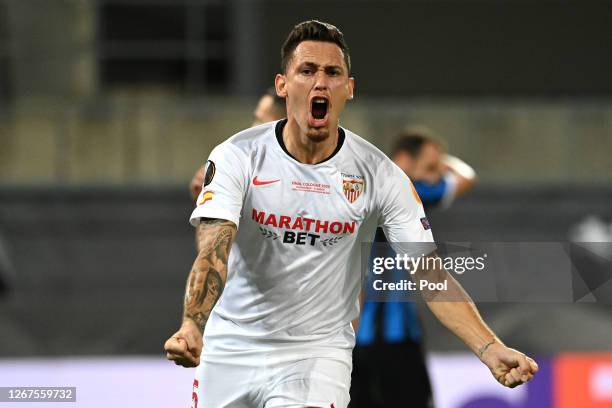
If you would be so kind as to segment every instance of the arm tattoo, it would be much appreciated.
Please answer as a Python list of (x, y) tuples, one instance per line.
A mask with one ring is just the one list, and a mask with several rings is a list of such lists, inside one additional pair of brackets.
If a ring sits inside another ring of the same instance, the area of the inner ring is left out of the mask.
[(218, 219), (203, 219), (196, 230), (198, 249), (198, 254), (188, 278), (184, 304), (184, 317), (194, 321), (202, 333), (212, 310), (223, 290), (227, 276), (227, 265), (230, 249), (236, 233), (236, 227), (232, 222)]

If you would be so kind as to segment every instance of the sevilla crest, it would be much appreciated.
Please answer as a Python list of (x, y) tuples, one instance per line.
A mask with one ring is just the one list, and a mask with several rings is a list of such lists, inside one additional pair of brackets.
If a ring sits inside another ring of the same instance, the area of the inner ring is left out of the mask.
[(363, 179), (349, 178), (343, 178), (343, 191), (345, 196), (351, 204), (358, 199), (364, 190), (365, 184)]

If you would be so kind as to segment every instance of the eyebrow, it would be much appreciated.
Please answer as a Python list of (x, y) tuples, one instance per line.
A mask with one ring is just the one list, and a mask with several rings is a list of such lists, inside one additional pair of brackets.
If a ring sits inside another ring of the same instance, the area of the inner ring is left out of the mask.
[[(317, 64), (312, 62), (302, 62), (297, 68), (305, 66), (311, 68), (317, 69), (321, 66)], [(326, 71), (335, 69), (339, 70), (343, 72), (344, 70), (342, 66), (338, 65), (327, 65), (323, 67)]]

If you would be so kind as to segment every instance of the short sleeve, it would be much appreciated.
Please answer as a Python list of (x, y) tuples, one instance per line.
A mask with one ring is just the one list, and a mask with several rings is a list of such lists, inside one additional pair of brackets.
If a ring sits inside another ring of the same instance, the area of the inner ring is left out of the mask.
[(380, 212), (379, 217), (379, 224), (383, 229), (388, 241), (396, 253), (411, 256), (418, 256), (431, 253), (436, 247), (429, 222), (426, 216), (420, 199), (411, 181), (398, 166), (392, 163), (382, 165), (378, 178), (382, 181), (381, 190), (378, 195)]
[(246, 187), (247, 162), (231, 144), (223, 143), (215, 148), (211, 153), (205, 167), (205, 175), (203, 188), (196, 202), (196, 206), (190, 217), (190, 222), (193, 226), (197, 226), (202, 218), (214, 218), (232, 221), (238, 227), (242, 209)]

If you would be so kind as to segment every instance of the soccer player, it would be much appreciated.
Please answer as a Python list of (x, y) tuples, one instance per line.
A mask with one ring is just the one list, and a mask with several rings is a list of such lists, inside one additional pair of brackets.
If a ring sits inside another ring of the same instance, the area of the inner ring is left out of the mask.
[(255, 126), (280, 119), (286, 117), (286, 107), (285, 100), (277, 95), (274, 87), (269, 87), (261, 97), (253, 113), (254, 120), (252, 126)]
[(407, 130), (400, 135), (393, 149), (392, 156), (393, 160), (411, 179), (425, 207), (440, 206), (447, 209), (454, 199), (464, 194), (474, 187), (476, 174), (472, 167), (460, 159), (445, 153), (443, 145), (435, 138), (429, 129), (422, 127), (416, 127)]
[[(265, 123), (277, 120), (286, 117), (286, 111), (285, 100), (277, 95), (275, 88), (271, 87), (261, 96), (255, 109), (253, 112), (253, 121), (252, 126), (256, 126)], [(195, 173), (190, 183), (189, 188), (192, 199), (195, 200), (201, 192), (204, 179), (204, 174), (205, 166), (201, 166)]]
[[(207, 163), (204, 186), (189, 221), (198, 228), (199, 252), (187, 281), (182, 327), (165, 342), (167, 358), (184, 367), (197, 367), (193, 395), (193, 407), (347, 407), (354, 332), (350, 321), (359, 315), (361, 241), (369, 241), (380, 224), (397, 252), (411, 256), (434, 252), (433, 236), (407, 176), (380, 151), (354, 133), (339, 126), (339, 117), (354, 90), (349, 51), (341, 32), (333, 25), (309, 20), (293, 27), (281, 50), (281, 73), (274, 78), (277, 94), (286, 99), (287, 119), (241, 131), (214, 149)], [(449, 291), (466, 299), (461, 302), (434, 301), (437, 293), (424, 294), (433, 313), (469, 346), (490, 369), (497, 380), (508, 387), (530, 380), (538, 366), (523, 354), (505, 346), (483, 322), (474, 305), (452, 277), (448, 276)], [(445, 271), (417, 272), (417, 278), (430, 273), (437, 275)]]
[[(421, 345), (422, 331), (415, 304), (411, 302), (390, 301), (386, 302), (364, 301), (353, 356), (354, 365), (351, 386), (351, 408), (401, 407), (424, 408), (432, 406), (432, 392)], [(476, 173), (469, 165), (458, 158), (445, 154), (443, 146), (426, 127), (415, 127), (404, 132), (398, 137), (391, 154), (392, 159), (412, 181), (425, 209), (437, 206), (448, 208), (455, 198), (464, 194), (472, 188), (475, 182)], [(378, 227), (375, 238), (376, 246), (374, 256), (394, 257), (395, 253), (387, 246), (378, 245), (387, 241), (382, 229)], [(414, 387), (409, 394), (397, 392), (406, 380)], [(402, 377), (397, 377), (396, 372), (405, 372)]]

